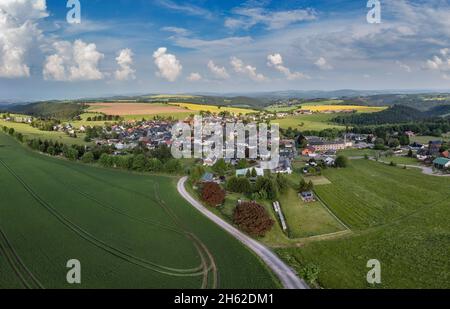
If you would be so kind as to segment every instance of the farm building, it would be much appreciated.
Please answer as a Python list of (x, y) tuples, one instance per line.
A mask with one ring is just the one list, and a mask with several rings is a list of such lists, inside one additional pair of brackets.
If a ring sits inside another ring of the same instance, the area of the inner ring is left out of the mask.
[(438, 158), (433, 161), (433, 165), (435, 168), (443, 170), (444, 169), (450, 168), (450, 159), (445, 158), (441, 157), (439, 158)]
[(305, 202), (313, 202), (315, 201), (315, 197), (313, 192), (311, 191), (307, 191), (305, 192), (301, 192), (299, 195), (300, 198)]

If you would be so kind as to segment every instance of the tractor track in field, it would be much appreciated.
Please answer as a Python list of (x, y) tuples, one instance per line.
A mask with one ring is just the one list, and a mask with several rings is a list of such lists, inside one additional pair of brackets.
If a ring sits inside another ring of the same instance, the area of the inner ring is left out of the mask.
[(44, 286), (40, 282), (27, 267), (22, 260), (15, 250), (4, 231), (0, 227), (0, 250), (3, 254), (19, 280), (26, 289), (44, 289)]
[(32, 197), (66, 227), (77, 234), (80, 237), (101, 249), (121, 259), (146, 269), (171, 276), (188, 277), (200, 276), (204, 275), (204, 265), (190, 269), (179, 269), (163, 266), (132, 255), (111, 246), (100, 240), (72, 222), (59, 213), (49, 204), (41, 198), (0, 158), (0, 162), (16, 179)]
[[(153, 184), (154, 188), (155, 196), (151, 196), (135, 190), (126, 188), (104, 180), (99, 178), (96, 176), (74, 168), (58, 162), (58, 164), (66, 168), (69, 168), (74, 171), (78, 173), (100, 182), (108, 184), (108, 186), (124, 191), (130, 192), (139, 196), (141, 196), (154, 202), (168, 214), (172, 221), (177, 225), (182, 227), (185, 234), (189, 237), (191, 241), (196, 242), (201, 246), (196, 248), (201, 248), (204, 250), (210, 261), (209, 266), (205, 266), (206, 277), (211, 269), (213, 273), (213, 288), (218, 288), (218, 269), (213, 256), (206, 245), (194, 234), (189, 231), (184, 225), (182, 220), (180, 220), (176, 214), (170, 209), (160, 197), (158, 193), (159, 185), (158, 183), (150, 179), (147, 179)], [(203, 259), (203, 254), (199, 254), (201, 259)], [(204, 288), (203, 284), (201, 288)]]
[[(135, 221), (149, 225), (161, 227), (172, 232), (182, 235), (186, 236), (192, 242), (196, 249), (202, 261), (204, 276), (202, 288), (207, 288), (208, 278), (208, 272), (213, 269), (216, 269), (212, 256), (209, 252), (207, 248), (195, 235), (189, 232), (188, 233), (183, 226), (183, 230), (178, 230), (170, 226), (161, 224), (155, 221), (144, 219), (138, 218), (130, 215), (123, 211), (117, 209), (100, 201), (88, 194), (82, 191), (73, 184), (68, 184), (62, 181), (59, 181), (68, 187), (72, 188), (76, 192), (99, 205), (101, 207), (109, 210), (124, 216)], [(158, 203), (171, 218), (172, 220), (176, 220), (177, 225), (181, 223), (178, 218), (166, 205), (162, 205), (164, 201), (158, 197)], [(216, 287), (217, 285), (217, 279), (216, 275), (217, 271), (214, 271), (213, 278), (213, 286)], [(157, 195), (156, 190), (154, 195)], [(207, 259), (209, 259), (209, 266)]]

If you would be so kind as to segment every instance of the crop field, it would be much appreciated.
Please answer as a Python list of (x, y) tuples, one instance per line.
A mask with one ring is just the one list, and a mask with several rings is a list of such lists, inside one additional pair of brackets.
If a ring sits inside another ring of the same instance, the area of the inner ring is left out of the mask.
[(305, 115), (293, 116), (282, 119), (277, 119), (272, 121), (272, 123), (278, 123), (282, 129), (286, 129), (290, 127), (293, 129), (298, 129), (303, 131), (310, 130), (314, 131), (314, 130), (318, 131), (326, 129), (335, 128), (346, 128), (339, 125), (331, 122), (331, 119), (335, 118), (338, 114), (314, 114), (312, 115)]
[(250, 109), (241, 108), (235, 107), (222, 107), (210, 105), (206, 105), (187, 103), (171, 103), (168, 105), (177, 106), (186, 110), (197, 112), (204, 111), (208, 111), (212, 113), (219, 113), (224, 111), (229, 112), (233, 114), (243, 114), (243, 115), (257, 112), (257, 111)]
[(365, 113), (378, 112), (386, 109), (386, 107), (374, 107), (366, 106), (346, 105), (309, 105), (311, 106), (306, 106), (305, 109), (307, 109), (313, 112), (317, 112), (320, 113), (328, 111), (332, 112), (336, 112), (346, 110), (354, 110), (361, 113)]
[[(163, 176), (152, 176), (98, 168), (44, 156), (30, 151), (7, 135), (0, 134), (0, 199), (0, 249), (0, 287), (5, 288), (239, 288), (271, 288), (279, 286), (265, 266), (249, 251), (233, 238), (198, 213), (176, 193), (176, 179)], [(66, 281), (66, 262), (75, 258), (81, 262), (82, 285), (71, 286)]]
[(338, 216), (342, 220), (351, 227), (356, 229), (372, 227), (392, 222), (422, 208), (440, 201), (450, 194), (449, 190), (450, 179), (435, 177), (426, 177), (416, 170), (405, 170), (400, 167), (387, 166), (381, 163), (367, 160), (352, 160), (349, 167), (338, 171), (330, 169), (324, 171), (324, 174), (333, 184), (316, 187), (317, 192), (325, 202)]
[(89, 110), (108, 115), (117, 115), (121, 116), (134, 115), (157, 115), (163, 113), (167, 114), (171, 113), (175, 114), (178, 113), (182, 113), (187, 112), (183, 109), (175, 106), (164, 104), (133, 103), (92, 103), (87, 105), (90, 106)]
[(450, 288), (450, 261), (447, 256), (450, 251), (450, 178), (427, 176), (414, 169), (406, 170), (399, 167), (393, 167), (366, 160), (353, 160), (349, 168), (338, 170), (326, 170), (325, 174), (333, 184), (316, 187), (316, 191), (332, 210), (354, 231), (353, 235), (340, 239), (309, 243), (301, 249), (289, 248), (276, 250), (280, 255), (288, 260), (293, 259), (302, 264), (313, 263), (320, 268), (319, 280), (321, 285), (327, 288), (369, 288), (366, 278), (367, 271), (366, 262), (371, 259), (379, 259), (382, 269), (382, 284), (375, 287), (382, 288)]

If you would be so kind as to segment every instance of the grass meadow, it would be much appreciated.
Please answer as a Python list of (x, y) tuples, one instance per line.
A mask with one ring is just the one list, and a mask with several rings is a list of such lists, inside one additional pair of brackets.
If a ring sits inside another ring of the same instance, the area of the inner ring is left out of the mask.
[(415, 169), (405, 170), (400, 167), (392, 167), (381, 163), (364, 160), (353, 160), (347, 169), (329, 169), (324, 172), (331, 184), (316, 187), (316, 193), (339, 218), (352, 229), (353, 233), (340, 239), (311, 242), (300, 248), (286, 248), (276, 250), (280, 255), (290, 261), (294, 260), (303, 265), (312, 263), (320, 267), (319, 283), (326, 288), (372, 288), (366, 281), (366, 275), (369, 269), (365, 266), (369, 259), (379, 259), (382, 269), (382, 283), (376, 288), (450, 288), (450, 261), (447, 256), (450, 251), (450, 178), (428, 176)]

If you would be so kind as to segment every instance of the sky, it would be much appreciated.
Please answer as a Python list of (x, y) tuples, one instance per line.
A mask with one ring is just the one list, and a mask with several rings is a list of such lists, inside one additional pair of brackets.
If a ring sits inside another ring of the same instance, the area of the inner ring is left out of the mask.
[[(367, 16), (369, 10), (367, 0), (347, 1), (253, 0), (247, 1), (223, 0), (74, 0), (0, 0), (0, 100), (37, 100), (154, 93), (182, 93), (205, 92), (226, 93), (275, 91), (280, 90), (325, 90), (348, 89), (374, 90), (393, 89), (450, 89), (450, 1), (436, 0), (380, 0), (381, 23), (368, 23)], [(80, 23), (68, 23), (69, 2), (80, 3)]]

